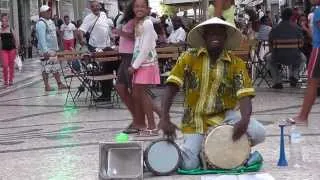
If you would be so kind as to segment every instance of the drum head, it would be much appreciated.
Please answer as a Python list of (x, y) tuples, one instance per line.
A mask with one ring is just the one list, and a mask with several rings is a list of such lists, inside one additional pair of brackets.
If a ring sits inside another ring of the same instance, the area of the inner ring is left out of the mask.
[(147, 167), (153, 174), (158, 175), (168, 175), (176, 171), (179, 167), (181, 160), (181, 153), (179, 147), (173, 142), (166, 140), (159, 140), (150, 144), (144, 153), (145, 163)]
[(246, 161), (250, 154), (250, 143), (246, 134), (242, 136), (239, 140), (234, 142), (232, 139), (233, 131), (233, 126), (227, 125), (222, 125), (224, 126), (219, 126), (210, 131), (206, 138), (204, 142), (204, 154), (208, 163), (212, 166), (219, 168), (226, 169), (230, 169), (235, 168), (241, 165)]

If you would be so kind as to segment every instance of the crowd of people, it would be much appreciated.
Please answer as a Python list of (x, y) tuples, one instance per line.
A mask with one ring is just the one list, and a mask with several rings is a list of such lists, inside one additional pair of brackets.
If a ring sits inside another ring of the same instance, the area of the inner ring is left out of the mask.
[[(272, 88), (277, 89), (283, 89), (282, 78), (281, 72), (284, 65), (289, 67), (289, 79), (291, 87), (297, 87), (298, 81), (306, 66), (310, 57), (312, 49), (312, 35), (311, 31), (312, 27), (312, 19), (311, 19), (313, 12), (308, 15), (302, 13), (296, 8), (284, 8), (281, 13), (281, 18), (278, 20), (272, 18), (269, 12), (260, 15), (248, 13), (253, 17), (245, 27), (238, 26), (246, 37), (250, 40), (256, 41), (257, 57), (266, 61), (268, 69), (272, 78)], [(277, 40), (295, 40), (303, 42), (299, 47), (286, 49), (277, 49), (274, 42)]]
[[(244, 35), (236, 26), (234, 12), (234, 0), (216, 0), (212, 12), (212, 17), (193, 28), (185, 24), (181, 17), (168, 18), (167, 16), (158, 17), (150, 11), (148, 0), (133, 0), (114, 20), (109, 19), (102, 4), (95, 0), (90, 0), (90, 6), (91, 12), (83, 20), (73, 24), (68, 16), (64, 16), (62, 22), (56, 19), (52, 20), (50, 7), (46, 5), (39, 7), (40, 18), (35, 27), (35, 34), (41, 62), (43, 79), (46, 91), (53, 90), (49, 84), (49, 73), (53, 74), (60, 90), (67, 88), (60, 79), (60, 66), (54, 57), (59, 50), (70, 50), (86, 48), (91, 52), (99, 52), (113, 50), (116, 45), (122, 60), (120, 65), (114, 62), (104, 62), (100, 64), (104, 73), (110, 74), (117, 68), (117, 78), (115, 89), (131, 114), (133, 121), (123, 132), (128, 133), (134, 133), (138, 136), (158, 136), (160, 128), (168, 138), (174, 138), (177, 127), (171, 122), (169, 113), (174, 98), (178, 91), (183, 87), (185, 97), (184, 112), (181, 129), (184, 135), (184, 142), (181, 147), (183, 159), (182, 169), (194, 169), (199, 167), (200, 163), (199, 155), (204, 137), (209, 128), (226, 123), (234, 126), (233, 141), (238, 140), (243, 134), (248, 133), (253, 146), (263, 142), (265, 137), (265, 130), (262, 124), (251, 118), (252, 108), (251, 99), (256, 95), (244, 61), (232, 54), (232, 50), (239, 47)], [(273, 81), (272, 88), (279, 89), (283, 88), (279, 71), (279, 65), (283, 64), (290, 67), (290, 85), (296, 87), (302, 67), (309, 59), (308, 74), (308, 88), (301, 112), (297, 117), (288, 119), (288, 123), (299, 123), (306, 124), (309, 112), (315, 99), (320, 75), (319, 63), (320, 29), (319, 25), (320, 15), (319, 6), (315, 8), (312, 16), (300, 15), (290, 8), (283, 9), (280, 23), (273, 24), (269, 15), (258, 11), (257, 17), (260, 22), (258, 26), (252, 21), (245, 33), (251, 38), (259, 40), (259, 49), (265, 43), (271, 45), (270, 54), (265, 56)], [(169, 75), (162, 100), (161, 108), (156, 105), (148, 87), (160, 84), (160, 71), (157, 57), (156, 46), (173, 45), (189, 45), (189, 49), (181, 55)], [(14, 30), (9, 27), (8, 16), (3, 14), (0, 34), (1, 38), (1, 57), (4, 70), (4, 85), (13, 85), (13, 60), (20, 43), (15, 42)], [(284, 49), (280, 51), (271, 47), (274, 39), (299, 39), (303, 41), (303, 48)], [(96, 101), (110, 101), (113, 84), (112, 80), (100, 81), (102, 94)], [(154, 112), (159, 116), (160, 122), (158, 126), (155, 121)], [(320, 5), (320, 0), (313, 0), (313, 5)], [(240, 110), (240, 117), (236, 112), (237, 106)], [(310, 16), (314, 20), (307, 20)]]

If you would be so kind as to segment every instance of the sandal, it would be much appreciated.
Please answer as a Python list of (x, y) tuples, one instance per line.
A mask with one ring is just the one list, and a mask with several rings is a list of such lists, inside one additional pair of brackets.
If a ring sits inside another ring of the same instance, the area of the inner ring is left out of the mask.
[(62, 83), (59, 83), (58, 88), (59, 90), (68, 89), (68, 87)]
[(139, 132), (139, 129), (133, 127), (133, 126), (132, 122), (126, 129), (122, 131), (123, 133), (130, 134), (135, 134)]
[(148, 129), (142, 129), (141, 131), (140, 129), (136, 136), (139, 137), (150, 137), (159, 136), (159, 129), (150, 129), (152, 130)]
[(49, 87), (51, 86), (47, 86), (46, 88), (45, 86), (45, 91), (48, 92), (54, 91), (56, 89)]
[(286, 121), (286, 125), (294, 125), (301, 126), (305, 126), (309, 123), (307, 121), (303, 122), (305, 121), (298, 121), (298, 122), (293, 118), (288, 118), (284, 121)]

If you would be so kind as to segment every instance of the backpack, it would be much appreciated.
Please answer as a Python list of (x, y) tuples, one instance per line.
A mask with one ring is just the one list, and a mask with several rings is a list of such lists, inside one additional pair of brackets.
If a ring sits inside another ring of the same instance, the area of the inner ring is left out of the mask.
[(123, 15), (123, 14), (119, 12), (115, 18), (114, 19), (113, 24), (114, 22), (114, 27), (118, 26), (117, 25), (117, 22), (121, 15)]
[(49, 27), (46, 21), (40, 18), (38, 21), (38, 23), (41, 21), (45, 24), (46, 28), (46, 33), (49, 34), (50, 32)]

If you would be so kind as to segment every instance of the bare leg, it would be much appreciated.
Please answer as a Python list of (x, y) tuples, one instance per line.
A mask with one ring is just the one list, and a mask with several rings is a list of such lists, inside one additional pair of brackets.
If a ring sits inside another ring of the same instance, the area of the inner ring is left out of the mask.
[(145, 115), (146, 114), (148, 122), (148, 129), (150, 129), (151, 130), (156, 128), (156, 126), (153, 112), (154, 108), (154, 103), (153, 103), (151, 98), (149, 94), (148, 95), (145, 89), (146, 88), (145, 85), (139, 85), (141, 89), (142, 99), (143, 104), (142, 104)]
[(121, 99), (127, 107), (133, 118), (133, 120), (134, 122), (136, 118), (134, 112), (134, 108), (132, 95), (130, 94), (127, 87), (125, 86), (127, 85), (121, 84), (117, 84), (115, 87), (115, 88)]
[(155, 112), (158, 116), (160, 119), (161, 111), (161, 110), (159, 106), (157, 106), (156, 102), (153, 100), (151, 96), (147, 94), (148, 101), (149, 100), (152, 104), (152, 108), (153, 112)]
[(143, 104), (142, 100), (143, 96), (141, 89), (142, 88), (138, 85), (135, 85), (134, 83), (132, 90), (132, 96), (134, 104), (134, 113), (136, 117), (137, 118), (133, 119), (133, 125), (135, 128), (142, 129), (146, 128), (145, 116), (143, 108)]
[(314, 103), (317, 96), (317, 88), (319, 84), (320, 80), (320, 79), (309, 79), (308, 81), (308, 85), (306, 93), (304, 99), (303, 103), (302, 108), (298, 116), (293, 119), (299, 124), (307, 124), (308, 117)]
[(50, 85), (49, 84), (49, 77), (48, 73), (44, 72), (42, 72), (42, 75), (45, 87), (45, 91), (50, 91), (51, 89)]
[(62, 82), (60, 77), (60, 73), (56, 72), (58, 73), (55, 73), (53, 74), (55, 78), (58, 85), (58, 88), (61, 89), (66, 89), (66, 87)]

